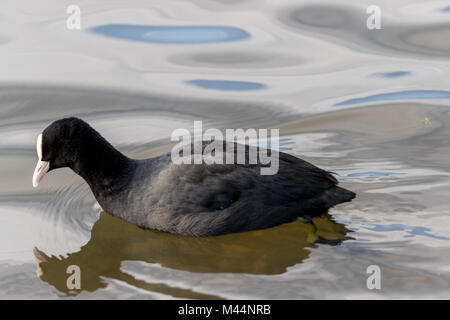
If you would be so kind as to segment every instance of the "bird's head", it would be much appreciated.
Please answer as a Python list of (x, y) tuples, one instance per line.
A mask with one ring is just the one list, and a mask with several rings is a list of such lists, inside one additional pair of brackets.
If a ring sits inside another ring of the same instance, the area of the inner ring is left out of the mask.
[(36, 145), (38, 161), (33, 177), (33, 187), (37, 187), (40, 182), (47, 172), (58, 168), (67, 167), (72, 167), (80, 157), (82, 152), (81, 143), (86, 140), (86, 136), (92, 129), (87, 123), (80, 119), (72, 117), (73, 118), (66, 118), (56, 121), (51, 124), (38, 136)]

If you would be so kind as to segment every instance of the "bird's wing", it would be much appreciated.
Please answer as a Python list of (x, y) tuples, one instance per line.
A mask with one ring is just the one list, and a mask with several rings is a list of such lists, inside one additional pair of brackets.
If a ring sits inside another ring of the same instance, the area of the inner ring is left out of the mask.
[[(255, 202), (269, 206), (281, 205), (305, 199), (309, 199), (338, 183), (330, 173), (294, 156), (279, 152), (279, 169), (277, 174), (271, 175), (261, 175), (261, 164), (185, 164), (177, 165), (172, 163), (159, 173), (158, 178), (163, 186), (164, 181), (171, 181), (169, 192), (160, 192), (159, 204), (176, 208), (186, 213), (222, 210), (243, 199), (248, 202)], [(247, 145), (246, 150), (247, 157), (250, 149)]]

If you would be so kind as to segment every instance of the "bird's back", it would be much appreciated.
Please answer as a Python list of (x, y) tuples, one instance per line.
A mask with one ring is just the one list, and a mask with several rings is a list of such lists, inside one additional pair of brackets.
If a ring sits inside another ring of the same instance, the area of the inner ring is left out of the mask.
[[(280, 152), (278, 173), (271, 175), (261, 175), (261, 164), (173, 164), (170, 153), (155, 158), (138, 161), (129, 191), (116, 198), (117, 208), (112, 208), (114, 214), (143, 227), (175, 233), (200, 236), (209, 236), (265, 228), (291, 221), (300, 216), (308, 215), (313, 216), (326, 212), (330, 207), (342, 202), (349, 201), (354, 197), (354, 193), (337, 186), (337, 181), (330, 173), (294, 156)], [(254, 147), (246, 147), (247, 154)]]

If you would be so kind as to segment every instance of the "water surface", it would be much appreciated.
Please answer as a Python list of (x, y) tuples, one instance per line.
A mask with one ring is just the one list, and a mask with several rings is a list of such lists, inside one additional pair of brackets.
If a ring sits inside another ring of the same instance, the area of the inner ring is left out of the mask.
[[(0, 298), (53, 299), (159, 299), (182, 298), (205, 299), (426, 298), (450, 298), (450, 231), (448, 197), (450, 190), (450, 94), (450, 59), (448, 10), (439, 2), (383, 1), (383, 30), (367, 30), (365, 5), (343, 0), (327, 4), (286, 2), (272, 2), (260, 7), (253, 1), (209, 1), (159, 2), (135, 0), (120, 5), (105, 1), (83, 4), (82, 31), (68, 31), (65, 27), (66, 14), (57, 0), (44, 0), (34, 7), (24, 0), (0, 4), (0, 8), (11, 17), (10, 26), (0, 31), (0, 208)], [(67, 168), (49, 173), (36, 190), (30, 182), (37, 159), (35, 148), (36, 137), (51, 121), (67, 116), (78, 116), (88, 121), (121, 151), (134, 158), (151, 157), (171, 150), (170, 133), (177, 128), (192, 129), (194, 120), (202, 120), (204, 128), (280, 128), (280, 149), (336, 173), (342, 186), (358, 193), (354, 202), (342, 204), (310, 222), (300, 220), (274, 228), (211, 238), (191, 238), (142, 229), (102, 212), (87, 185)], [(78, 265), (82, 272), (82, 290), (67, 290), (67, 266)], [(381, 290), (367, 290), (367, 266), (378, 265), (381, 270)]]
[(249, 38), (250, 34), (244, 30), (236, 27), (224, 26), (162, 26), (140, 25), (108, 24), (110, 25), (102, 25), (90, 28), (90, 32), (109, 37), (136, 41), (165, 44), (196, 44), (234, 41)]

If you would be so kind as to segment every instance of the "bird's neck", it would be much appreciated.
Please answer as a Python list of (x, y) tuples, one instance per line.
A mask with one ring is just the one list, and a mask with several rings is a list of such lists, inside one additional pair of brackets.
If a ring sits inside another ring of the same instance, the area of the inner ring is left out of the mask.
[(82, 177), (89, 185), (97, 198), (107, 196), (118, 192), (125, 187), (129, 179), (132, 175), (136, 161), (127, 157), (117, 150), (108, 142), (104, 138), (97, 134), (83, 144), (83, 149), (78, 153), (78, 157), (71, 169)]

